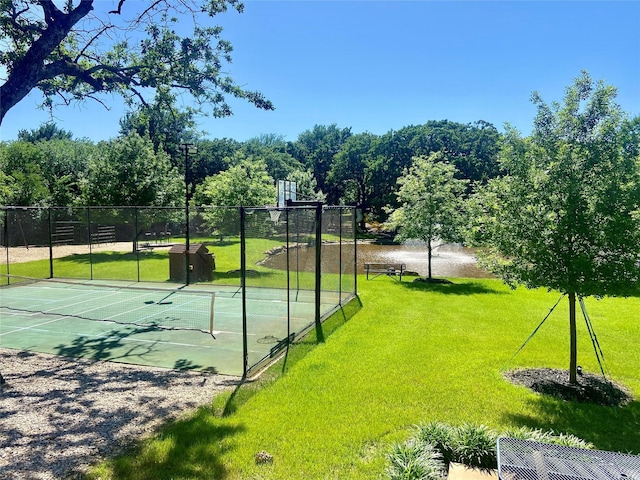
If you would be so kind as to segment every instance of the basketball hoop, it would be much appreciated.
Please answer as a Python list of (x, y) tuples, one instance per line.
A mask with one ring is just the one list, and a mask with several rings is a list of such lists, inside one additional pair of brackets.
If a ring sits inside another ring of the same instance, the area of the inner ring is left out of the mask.
[(278, 225), (278, 222), (281, 214), (281, 210), (277, 209), (269, 209), (269, 214), (272, 222), (276, 225)]

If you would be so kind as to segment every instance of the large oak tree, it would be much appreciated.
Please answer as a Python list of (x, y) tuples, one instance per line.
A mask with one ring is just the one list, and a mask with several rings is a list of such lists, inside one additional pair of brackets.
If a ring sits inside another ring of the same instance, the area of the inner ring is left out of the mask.
[[(0, 88), (0, 124), (8, 111), (35, 89), (43, 92), (45, 106), (94, 99), (106, 105), (105, 93), (118, 94), (131, 103), (143, 104), (159, 89), (188, 94), (198, 106), (206, 106), (206, 110), (216, 116), (228, 116), (232, 112), (227, 100), (232, 97), (245, 99), (259, 108), (273, 109), (273, 105), (258, 92), (242, 89), (223, 69), (231, 60), (232, 45), (221, 37), (222, 28), (210, 24), (212, 17), (231, 8), (241, 12), (244, 5), (237, 0), (154, 0), (144, 1), (122, 0), (103, 1), (89, 0), (0, 0), (0, 65), (7, 70)], [(193, 29), (189, 36), (180, 36), (190, 22)]]

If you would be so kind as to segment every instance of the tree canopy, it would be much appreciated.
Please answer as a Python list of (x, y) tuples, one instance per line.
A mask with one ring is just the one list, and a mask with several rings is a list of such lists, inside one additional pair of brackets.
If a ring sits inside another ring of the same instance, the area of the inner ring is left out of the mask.
[[(39, 89), (43, 94), (45, 107), (92, 99), (104, 103), (104, 93), (122, 95), (129, 103), (146, 104), (150, 91), (168, 91), (189, 95), (197, 104), (216, 116), (224, 117), (232, 113), (228, 101), (229, 96), (244, 99), (262, 109), (273, 109), (273, 105), (261, 93), (243, 89), (224, 71), (224, 66), (231, 62), (232, 45), (221, 37), (222, 29), (209, 23), (212, 18), (230, 8), (243, 12), (243, 4), (237, 0), (158, 0), (151, 2), (120, 0), (115, 10), (109, 10), (115, 4), (93, 0), (67, 0), (61, 9), (53, 0), (0, 0), (0, 35), (3, 39), (0, 55), (0, 65), (6, 68), (6, 78), (0, 88), (0, 125), (6, 113), (34, 89)], [(192, 34), (182, 37), (177, 31), (183, 31), (192, 21)]]
[(194, 203), (199, 206), (211, 206), (218, 207), (203, 213), (203, 217), (207, 225), (216, 230), (221, 237), (232, 235), (238, 235), (240, 231), (238, 212), (236, 206), (261, 206), (275, 203), (276, 195), (276, 189), (273, 178), (269, 176), (265, 162), (254, 158), (243, 158), (243, 154), (237, 153), (237, 163), (227, 170), (206, 178), (202, 184), (198, 185), (194, 197)]
[(431, 260), (434, 241), (454, 242), (460, 240), (464, 206), (463, 195), (468, 181), (454, 178), (458, 170), (439, 152), (424, 156), (413, 157), (413, 163), (398, 180), (399, 188), (397, 196), (401, 206), (391, 213), (389, 225), (398, 228), (397, 240), (402, 241), (410, 239), (421, 240), (426, 243), (428, 255), (428, 279), (432, 278)]
[(18, 140), (33, 143), (40, 141), (59, 140), (71, 140), (73, 136), (72, 132), (60, 128), (53, 122), (48, 122), (41, 125), (36, 129), (27, 130), (23, 129), (18, 132)]
[(169, 158), (164, 152), (155, 153), (151, 140), (141, 137), (136, 133), (131, 133), (121, 139), (101, 144), (93, 153), (89, 160), (86, 172), (82, 181), (82, 198), (85, 205), (121, 206), (125, 205), (146, 206), (175, 206), (181, 203), (184, 189), (182, 178), (171, 165)]
[(584, 71), (566, 91), (563, 103), (546, 104), (536, 92), (531, 98), (537, 109), (533, 133), (529, 138), (523, 138), (512, 128), (508, 128), (500, 162), (507, 175), (490, 181), (480, 195), (484, 213), (476, 228), (488, 248), (482, 262), (512, 286), (523, 284), (530, 288), (545, 287), (569, 294), (572, 346), (570, 372), (574, 381), (576, 369), (575, 334), (575, 296), (625, 295), (636, 292), (640, 274), (640, 132), (638, 119), (628, 120), (615, 101), (616, 89), (601, 82), (596, 83)]
[(295, 143), (292, 154), (296, 159), (300, 161), (305, 168), (312, 171), (316, 179), (318, 186), (327, 196), (329, 203), (336, 203), (340, 196), (338, 191), (327, 183), (327, 177), (335, 156), (345, 142), (352, 134), (350, 128), (340, 128), (335, 124), (330, 125), (315, 125), (313, 129), (302, 132)]
[[(300, 135), (296, 142), (288, 142), (278, 134), (266, 134), (241, 142), (227, 138), (217, 139), (203, 138), (204, 133), (196, 130), (193, 109), (182, 110), (177, 107), (177, 97), (165, 90), (154, 96), (153, 102), (133, 108), (120, 121), (120, 137), (104, 143), (95, 144), (86, 139), (71, 140), (72, 133), (61, 129), (53, 123), (42, 124), (38, 129), (21, 132), (19, 142), (0, 142), (0, 156), (11, 153), (12, 145), (26, 140), (38, 148), (23, 151), (24, 164), (38, 164), (37, 170), (31, 171), (33, 180), (42, 183), (50, 191), (39, 190), (38, 204), (65, 206), (80, 205), (86, 200), (79, 187), (88, 167), (88, 160), (98, 146), (123, 141), (132, 131), (151, 141), (156, 154), (168, 154), (173, 168), (183, 176), (185, 164), (184, 142), (196, 144), (197, 151), (189, 153), (189, 191), (193, 191), (210, 176), (223, 172), (247, 159), (259, 160), (265, 163), (268, 175), (275, 179), (297, 179), (300, 187), (305, 186), (305, 198), (323, 198), (327, 203), (357, 205), (369, 219), (383, 221), (387, 218), (386, 206), (399, 207), (396, 181), (418, 153), (440, 148), (455, 165), (466, 165), (465, 172), (457, 170), (456, 178), (486, 179), (496, 175), (498, 170), (496, 154), (501, 138), (493, 126), (479, 122), (467, 125), (446, 121), (430, 121), (423, 125), (406, 127), (381, 136), (369, 133), (351, 134), (350, 129), (318, 125)], [(5, 203), (13, 203), (18, 185), (8, 170), (0, 164), (4, 174), (2, 181), (5, 189)], [(320, 188), (321, 178), (331, 193), (331, 197)], [(29, 202), (30, 195), (20, 201)], [(481, 176), (472, 172), (484, 172)]]
[(350, 136), (344, 143), (341, 148), (335, 156), (327, 176), (328, 183), (341, 191), (341, 202), (354, 205), (366, 212), (370, 211), (371, 200), (378, 186), (372, 175), (376, 168), (376, 162), (385, 161), (376, 152), (378, 137), (369, 133), (363, 133)]
[(33, 205), (40, 206), (46, 204), (48, 193), (41, 166), (45, 158), (38, 146), (28, 142), (14, 142), (0, 152), (0, 171), (4, 172), (0, 177), (0, 190), (6, 204), (24, 206)]
[(186, 142), (193, 143), (197, 137), (194, 109), (188, 108), (182, 111), (176, 107), (176, 98), (167, 91), (157, 93), (152, 103), (141, 105), (135, 110), (127, 112), (120, 122), (120, 134), (124, 136), (132, 132), (136, 132), (141, 136), (150, 138), (156, 152), (163, 151), (169, 155), (173, 162), (174, 166), (182, 165), (183, 150), (182, 143)]

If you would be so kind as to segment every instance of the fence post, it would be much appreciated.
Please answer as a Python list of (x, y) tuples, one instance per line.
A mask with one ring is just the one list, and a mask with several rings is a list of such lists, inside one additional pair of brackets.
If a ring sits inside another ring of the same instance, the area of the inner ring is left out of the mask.
[(338, 274), (338, 278), (339, 286), (338, 284), (339, 303), (342, 307), (342, 296), (343, 256), (343, 209), (341, 208), (337, 210), (337, 214), (339, 221), (339, 251)]
[(186, 268), (185, 273), (185, 284), (188, 285), (190, 284), (190, 259), (189, 255), (190, 245), (190, 230), (189, 211), (189, 207), (188, 202), (185, 207), (186, 230), (185, 231), (185, 264)]
[(316, 224), (315, 240), (316, 246), (315, 271), (315, 317), (316, 331), (318, 336), (318, 340), (324, 341), (321, 325), (321, 263), (322, 225), (322, 209), (323, 211), (322, 203), (318, 202), (316, 205), (316, 210), (315, 214)]
[(240, 256), (241, 266), (240, 279), (241, 287), (242, 309), (243, 350), (243, 378), (246, 378), (248, 371), (248, 358), (247, 331), (246, 298), (246, 246), (245, 223), (245, 208), (240, 206)]
[(90, 272), (90, 280), (93, 280), (93, 264), (92, 249), (92, 245), (91, 220), (91, 216), (90, 212), (91, 208), (88, 205), (87, 210), (88, 235), (89, 254)]
[(354, 248), (353, 268), (354, 282), (354, 289), (353, 294), (356, 295), (358, 291), (357, 286), (357, 226), (357, 221), (356, 208), (354, 207), (351, 209), (352, 213), (352, 225)]
[(10, 284), (10, 258), (9, 247), (10, 243), (8, 235), (9, 229), (8, 231), (9, 214), (8, 216), (9, 209), (5, 207), (4, 212), (4, 224), (3, 228), (5, 248), (6, 264), (7, 284)]
[(286, 231), (286, 267), (287, 307), (287, 345), (289, 344), (289, 340), (291, 337), (291, 308), (290, 301), (291, 303), (290, 294), (290, 241), (289, 237), (290, 233), (289, 216), (289, 207), (285, 207)]
[(134, 205), (134, 230), (133, 247), (136, 255), (137, 275), (137, 281), (140, 282), (140, 250), (138, 241), (139, 233), (139, 224), (138, 207)]
[(52, 216), (51, 211), (52, 207), (48, 207), (48, 225), (49, 247), (49, 260), (50, 278), (54, 278), (54, 272), (53, 251), (53, 237), (52, 228), (53, 230), (52, 221)]

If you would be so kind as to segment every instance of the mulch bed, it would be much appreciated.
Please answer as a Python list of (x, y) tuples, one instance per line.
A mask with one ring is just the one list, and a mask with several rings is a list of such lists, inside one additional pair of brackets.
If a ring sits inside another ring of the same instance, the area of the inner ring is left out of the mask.
[(547, 395), (567, 401), (575, 401), (606, 406), (623, 406), (630, 402), (633, 398), (629, 390), (625, 387), (601, 376), (584, 372), (578, 375), (576, 384), (570, 384), (568, 370), (544, 368), (522, 369), (510, 371), (504, 373), (505, 378), (514, 384), (524, 386), (538, 393)]

